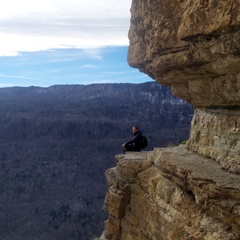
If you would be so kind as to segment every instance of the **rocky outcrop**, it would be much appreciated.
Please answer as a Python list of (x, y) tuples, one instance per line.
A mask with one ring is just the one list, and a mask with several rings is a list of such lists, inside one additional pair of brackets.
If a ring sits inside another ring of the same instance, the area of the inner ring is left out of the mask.
[(163, 149), (157, 148), (152, 152), (138, 153), (128, 153), (124, 155), (116, 155), (117, 163), (116, 168), (109, 169), (106, 173), (107, 180), (109, 187), (105, 202), (105, 209), (109, 214), (109, 218), (105, 226), (105, 239), (119, 239), (126, 240), (130, 239), (143, 240), (149, 239), (154, 240), (178, 240), (182, 239), (221, 240), (235, 240), (240, 239), (240, 176), (223, 170), (217, 162), (206, 158), (189, 150), (184, 146), (179, 147), (167, 148)]
[(202, 109), (195, 109), (195, 113), (192, 122), (191, 130), (191, 134), (188, 143), (188, 148), (193, 150), (206, 157), (210, 157), (220, 163), (223, 168), (235, 173), (240, 173), (240, 111), (233, 108), (228, 109), (208, 108), (204, 108)]
[(240, 2), (236, 0), (217, 1), (195, 0), (197, 1), (182, 0), (167, 1), (145, 0), (141, 1), (133, 0), (131, 11), (132, 15), (129, 36), (130, 42), (128, 60), (129, 64), (147, 74), (160, 83), (171, 86), (173, 93), (191, 103), (196, 109), (191, 135), (188, 147), (193, 150), (208, 157), (215, 159), (224, 167), (235, 173), (240, 173), (240, 96)]
[(217, 1), (213, 0), (199, 0), (193, 1), (185, 0), (181, 1), (177, 0), (170, 1), (145, 0), (141, 1), (133, 0), (131, 12), (132, 12), (131, 27), (129, 33), (130, 44), (129, 48), (128, 61), (130, 65), (137, 68), (147, 74), (160, 83), (172, 86), (174, 94), (190, 102), (195, 106), (235, 106), (240, 104), (240, 96), (239, 87), (240, 83), (239, 68), (240, 60), (239, 56), (240, 50), (240, 14), (240, 3), (236, 0)]
[(131, 16), (131, 24), (129, 34), (130, 43), (128, 55), (128, 61), (130, 65), (147, 74), (161, 84), (171, 86), (173, 94), (192, 104), (195, 110), (191, 126), (190, 136), (186, 146), (162, 149), (156, 148), (151, 152), (133, 153), (115, 156), (118, 160), (116, 168), (110, 169), (106, 173), (109, 188), (105, 202), (105, 208), (110, 216), (106, 222), (104, 235), (106, 239), (137, 240), (236, 240), (240, 238), (240, 66), (240, 2), (236, 0), (217, 1), (213, 0), (168, 0), (132, 0)]

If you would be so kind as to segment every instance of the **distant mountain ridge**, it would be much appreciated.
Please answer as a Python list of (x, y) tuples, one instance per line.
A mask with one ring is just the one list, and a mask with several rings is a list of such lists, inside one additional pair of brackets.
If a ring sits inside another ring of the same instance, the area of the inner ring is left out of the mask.
[(183, 100), (173, 97), (168, 87), (164, 87), (154, 81), (142, 84), (103, 84), (54, 86), (47, 88), (32, 87), (24, 88), (10, 88), (0, 89), (0, 112), (11, 113), (11, 116), (25, 117), (28, 115), (32, 117), (40, 114), (39, 117), (57, 117), (68, 118), (68, 114), (73, 114), (74, 118), (89, 119), (99, 117), (102, 119), (117, 120), (124, 118), (131, 126), (131, 122), (136, 124), (140, 123), (145, 127), (151, 121), (156, 118), (163, 123), (164, 127), (167, 124), (181, 124), (180, 121), (185, 121), (190, 122), (192, 115), (192, 109), (190, 105), (186, 104)]
[(149, 143), (147, 150), (172, 144), (177, 144), (187, 139), (189, 132), (193, 111), (191, 106), (178, 98), (173, 97), (168, 87), (164, 87), (154, 81), (141, 84), (105, 84), (52, 86), (47, 88), (31, 87), (25, 88), (17, 87), (0, 89), (0, 182), (0, 206), (5, 206), (0, 209), (0, 238), (4, 240), (24, 240), (28, 239), (49, 240), (69, 240), (82, 239), (87, 240), (100, 235), (103, 229), (103, 222), (107, 215), (101, 210), (106, 191), (106, 183), (104, 173), (109, 167), (115, 166), (114, 154), (121, 153), (121, 144), (132, 137), (131, 129), (133, 125), (138, 125), (143, 133), (148, 137)]

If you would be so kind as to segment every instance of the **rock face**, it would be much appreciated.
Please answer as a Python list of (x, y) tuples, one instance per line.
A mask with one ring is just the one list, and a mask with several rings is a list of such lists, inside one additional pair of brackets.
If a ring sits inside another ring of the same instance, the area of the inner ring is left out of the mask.
[(161, 149), (156, 148), (153, 152), (133, 153), (128, 153), (116, 156), (117, 162), (116, 168), (109, 169), (106, 173), (109, 189), (105, 201), (105, 209), (109, 214), (109, 218), (105, 226), (105, 238), (115, 240), (119, 239), (126, 240), (130, 239), (143, 240), (179, 240), (183, 239), (216, 240), (235, 240), (240, 239), (240, 176), (223, 170), (217, 162), (206, 158), (189, 150), (184, 146)]
[(207, 157), (215, 158), (224, 168), (236, 173), (240, 173), (240, 81), (240, 2), (236, 0), (217, 1), (213, 0), (207, 1), (199, 0), (193, 1), (185, 0), (181, 1), (177, 0), (170, 1), (145, 0), (141, 1), (133, 0), (131, 11), (132, 15), (129, 36), (130, 42), (128, 58), (129, 64), (147, 74), (160, 83), (171, 86), (173, 93), (189, 102), (195, 107), (196, 111), (188, 147)]
[(114, 240), (148, 240), (235, 240), (240, 239), (240, 1), (236, 0), (217, 1), (213, 0), (171, 0), (132, 0), (131, 16), (131, 24), (129, 34), (130, 43), (128, 55), (129, 65), (138, 69), (151, 77), (161, 84), (170, 86), (174, 94), (192, 104), (195, 110), (192, 122), (190, 136), (186, 146), (162, 149), (155, 148), (152, 152), (132, 153), (116, 156), (118, 161), (116, 168), (110, 169), (106, 172), (109, 189), (106, 197), (104, 206), (109, 215), (105, 225), (104, 238)]
[(181, 1), (177, 0), (170, 1), (145, 0), (141, 1), (133, 0), (131, 12), (132, 12), (131, 27), (129, 33), (130, 45), (129, 49), (128, 60), (130, 65), (137, 68), (163, 84), (171, 85), (174, 93), (178, 96), (190, 102), (195, 106), (239, 106), (240, 102), (240, 91), (239, 93), (240, 81), (239, 68), (240, 60), (239, 56), (240, 50), (240, 3), (236, 0), (217, 1), (211, 0), (207, 1), (199, 0), (193, 1), (185, 0)]
[(232, 109), (231, 110), (223, 109), (214, 109), (204, 108), (202, 109), (196, 109), (192, 122), (191, 133), (188, 143), (188, 148), (193, 150), (204, 156), (209, 157), (215, 160), (220, 163), (223, 168), (235, 173), (240, 173), (240, 111)]

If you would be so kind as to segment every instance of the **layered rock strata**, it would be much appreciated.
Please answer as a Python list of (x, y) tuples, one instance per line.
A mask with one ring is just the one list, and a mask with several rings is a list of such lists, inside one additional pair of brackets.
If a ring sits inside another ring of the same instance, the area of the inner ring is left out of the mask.
[(240, 239), (240, 1), (236, 0), (217, 1), (213, 0), (140, 0), (132, 0), (131, 17), (131, 24), (129, 34), (130, 43), (128, 55), (128, 61), (130, 66), (137, 68), (162, 84), (170, 86), (174, 95), (184, 99), (193, 105), (195, 110), (192, 122), (190, 136), (186, 146), (165, 149), (155, 148), (152, 152), (132, 153), (116, 156), (118, 161), (116, 168), (111, 169), (106, 172), (109, 187), (105, 202), (105, 208), (109, 215), (105, 228), (104, 238), (114, 240), (233, 240)]
[[(193, 105), (197, 109), (188, 147), (199, 153), (217, 160), (225, 168), (236, 173), (240, 173), (240, 149), (239, 145), (240, 131), (240, 2), (236, 0), (217, 1), (213, 0), (208, 1), (199, 0), (193, 1), (185, 0), (181, 1), (177, 0), (170, 1), (145, 0), (141, 1), (133, 0), (131, 11), (132, 16), (129, 34), (130, 43), (128, 57), (129, 64), (147, 74), (160, 83), (171, 86), (173, 94), (184, 99)], [(225, 145), (222, 152), (222, 145)]]
[(187, 150), (185, 146), (161, 149), (156, 147), (152, 152), (138, 153), (128, 153), (124, 155), (116, 155), (117, 163), (116, 168), (109, 169), (106, 173), (107, 180), (109, 188), (105, 201), (105, 208), (109, 215), (109, 218), (105, 226), (105, 238), (115, 240), (119, 239), (124, 240), (136, 239), (137, 240), (179, 240), (183, 239), (220, 240), (235, 240), (240, 239), (240, 176), (223, 170), (217, 162), (206, 158), (191, 151)]
[(193, 150), (206, 157), (209, 157), (217, 161), (223, 168), (235, 173), (240, 173), (240, 110), (234, 109), (229, 110), (220, 108), (203, 108), (201, 109), (195, 109), (195, 113), (192, 121), (191, 132), (190, 137), (187, 144), (188, 148)]

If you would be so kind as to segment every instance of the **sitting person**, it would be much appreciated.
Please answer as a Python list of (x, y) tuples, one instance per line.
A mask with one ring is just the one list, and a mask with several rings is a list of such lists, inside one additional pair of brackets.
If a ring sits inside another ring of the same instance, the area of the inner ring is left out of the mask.
[(122, 150), (124, 154), (127, 151), (141, 151), (142, 145), (142, 134), (139, 130), (138, 127), (134, 126), (132, 129), (133, 135), (134, 133), (134, 138), (131, 140), (127, 142), (122, 144)]

